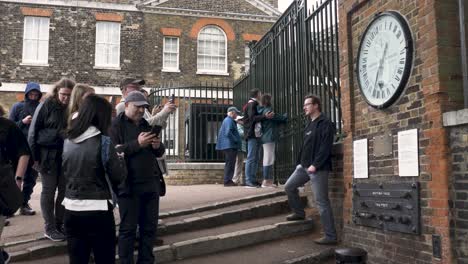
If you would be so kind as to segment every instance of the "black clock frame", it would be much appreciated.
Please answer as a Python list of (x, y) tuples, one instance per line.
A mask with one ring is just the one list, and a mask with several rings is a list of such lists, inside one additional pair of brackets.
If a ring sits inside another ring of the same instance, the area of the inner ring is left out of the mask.
[[(408, 23), (404, 17), (399, 13), (395, 11), (388, 11), (384, 12), (377, 13), (373, 19), (368, 25), (361, 38), (358, 50), (356, 66), (356, 74), (358, 81), (358, 85), (361, 92), (362, 96), (369, 105), (373, 107), (378, 109), (382, 109), (388, 107), (394, 103), (400, 96), (405, 88), (412, 70), (413, 58), (413, 40), (410, 28)], [(373, 24), (375, 22), (382, 16), (390, 16), (394, 17), (401, 26), (404, 34), (406, 38), (406, 47), (407, 51), (406, 58), (403, 75), (400, 83), (392, 97), (384, 103), (380, 105), (375, 105), (371, 103), (364, 94), (363, 89), (361, 85), (361, 80), (359, 74), (359, 64), (361, 52), (360, 52), (363, 44), (363, 40), (366, 35)]]

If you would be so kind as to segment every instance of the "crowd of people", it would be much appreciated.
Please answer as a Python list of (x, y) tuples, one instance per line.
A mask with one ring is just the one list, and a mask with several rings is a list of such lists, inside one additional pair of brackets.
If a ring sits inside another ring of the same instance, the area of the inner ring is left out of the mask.
[[(169, 116), (177, 108), (173, 101), (149, 111), (147, 96), (142, 88), (146, 81), (129, 78), (122, 79), (120, 87), (124, 98), (116, 108), (117, 115), (112, 119), (113, 109), (107, 99), (95, 94), (93, 87), (64, 78), (57, 82), (43, 101), (40, 85), (33, 82), (28, 83), (25, 90), (25, 100), (12, 106), (8, 120), (4, 115), (5, 111), (1, 108), (0, 127), (0, 168), (1, 172), (0, 185), (0, 236), (7, 221), (19, 208), (20, 215), (32, 215), (36, 214), (29, 202), (39, 173), (41, 177), (42, 187), (40, 198), (41, 211), (44, 221), (44, 236), (53, 241), (67, 241), (70, 263), (88, 263), (92, 252), (96, 263), (114, 263), (117, 243), (120, 263), (134, 263), (134, 244), (138, 240), (138, 263), (154, 263), (153, 246), (156, 238), (159, 210), (159, 197), (164, 194), (165, 186), (158, 158), (163, 158), (165, 148), (158, 134), (154, 132), (152, 126), (165, 127)], [(120, 214), (119, 234), (117, 238), (113, 211), (117, 206)], [(9, 255), (2, 248), (0, 256), (0, 264), (8, 263)], [(13, 182), (16, 188), (4, 188)], [(11, 200), (16, 191), (21, 195)]]
[[(162, 162), (165, 148), (158, 134), (166, 127), (168, 116), (178, 108), (172, 99), (162, 106), (156, 106), (150, 111), (147, 95), (142, 88), (146, 81), (127, 77), (121, 81), (122, 100), (115, 108), (117, 115), (113, 118), (113, 106), (103, 97), (96, 95), (92, 87), (64, 78), (57, 82), (43, 100), (40, 85), (32, 82), (26, 85), (24, 101), (15, 104), (10, 111), (9, 119), (3, 117), (5, 111), (0, 109), (0, 199), (0, 237), (7, 220), (18, 210), (21, 215), (35, 215), (29, 203), (39, 173), (42, 183), (40, 203), (44, 224), (44, 236), (53, 241), (67, 241), (70, 263), (88, 263), (92, 252), (96, 263), (115, 263), (116, 242), (120, 263), (134, 263), (134, 244), (138, 240), (138, 263), (154, 263), (153, 246), (156, 239), (159, 211), (159, 198), (165, 194)], [(272, 174), (279, 125), (288, 122), (288, 114), (276, 114), (272, 108), (272, 96), (255, 89), (250, 92), (250, 98), (243, 108), (243, 114), (234, 106), (229, 107), (218, 134), (216, 149), (222, 151), (225, 157), (224, 186), (228, 187), (242, 184), (248, 188), (275, 187)], [(321, 112), (321, 103), (317, 96), (306, 96), (303, 109), (308, 119), (304, 133), (304, 142), (299, 155), (297, 166), (284, 186), (293, 214), (286, 219), (292, 221), (305, 219), (304, 209), (298, 195), (298, 187), (311, 180), (326, 237), (316, 241), (320, 244), (334, 244), (337, 240), (330, 203), (328, 197), (328, 175), (331, 169), (331, 149), (335, 132), (333, 123)], [(256, 180), (261, 149), (263, 153), (263, 180), (261, 184)], [(117, 238), (113, 211), (118, 206), (120, 223)], [(0, 264), (8, 263), (8, 253), (1, 249)], [(245, 178), (242, 172), (245, 158)]]

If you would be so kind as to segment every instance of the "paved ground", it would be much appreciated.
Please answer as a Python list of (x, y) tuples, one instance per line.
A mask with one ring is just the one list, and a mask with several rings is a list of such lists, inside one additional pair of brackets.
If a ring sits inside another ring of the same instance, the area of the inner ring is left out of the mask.
[[(191, 186), (167, 186), (167, 192), (166, 196), (161, 198), (160, 207), (160, 212), (164, 212), (176, 210), (189, 209), (193, 207), (246, 197), (248, 196), (277, 191), (279, 189), (273, 188), (268, 188), (250, 189), (242, 187), (225, 187), (222, 185), (193, 185)], [(10, 219), (11, 225), (5, 228), (2, 237), (2, 242), (7, 243), (37, 238), (43, 236), (43, 219), (40, 210), (39, 201), (40, 197), (41, 185), (39, 182), (35, 187), (33, 197), (31, 201), (31, 206), (37, 211), (37, 215), (33, 216), (16, 216)]]

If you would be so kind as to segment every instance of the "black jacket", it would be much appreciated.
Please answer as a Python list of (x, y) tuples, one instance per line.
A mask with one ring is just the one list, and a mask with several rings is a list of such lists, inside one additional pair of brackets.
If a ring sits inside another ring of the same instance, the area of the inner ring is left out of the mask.
[(247, 140), (250, 138), (256, 138), (254, 128), (255, 130), (255, 123), (260, 122), (266, 119), (265, 115), (260, 115), (257, 110), (257, 108), (259, 104), (256, 100), (250, 99), (244, 111), (244, 119), (243, 117), (244, 125), (244, 139)]
[(122, 147), (125, 157), (128, 173), (125, 188), (119, 192), (122, 193), (138, 193), (155, 192), (159, 194), (160, 190), (160, 178), (162, 175), (157, 162), (156, 157), (160, 157), (164, 154), (165, 148), (162, 142), (159, 149), (155, 150), (150, 146), (143, 148), (141, 148), (138, 142), (138, 135), (142, 132), (151, 132), (151, 127), (146, 120), (142, 119), (138, 125), (126, 117), (124, 111), (114, 119), (111, 127), (110, 134), (112, 141), (115, 145), (123, 145)]
[(331, 153), (333, 145), (335, 132), (335, 125), (323, 114), (322, 114), (313, 121), (308, 121), (306, 128), (305, 126), (303, 143), (298, 158), (298, 164), (301, 164), (303, 168), (307, 169), (309, 166), (314, 165), (317, 170), (325, 170), (330, 171), (332, 167), (331, 157)]
[(101, 200), (111, 199), (111, 194), (105, 176), (105, 172), (107, 172), (108, 177), (113, 188), (113, 190), (117, 190), (119, 185), (125, 181), (126, 175), (126, 169), (123, 163), (120, 162), (113, 144), (108, 145), (108, 151), (109, 155), (108, 160), (104, 165), (101, 156), (101, 134), (81, 140), (65, 140), (63, 154), (63, 161), (62, 166), (66, 180), (66, 186), (65, 197), (72, 199), (87, 200), (85, 199)]
[(67, 120), (66, 107), (53, 98), (48, 98), (37, 107), (32, 120), (28, 135), (28, 142), (30, 146), (33, 160), (35, 161), (39, 161), (42, 168), (46, 171), (52, 170), (56, 167), (60, 167), (61, 163), (61, 156), (63, 148), (63, 133), (67, 125)]

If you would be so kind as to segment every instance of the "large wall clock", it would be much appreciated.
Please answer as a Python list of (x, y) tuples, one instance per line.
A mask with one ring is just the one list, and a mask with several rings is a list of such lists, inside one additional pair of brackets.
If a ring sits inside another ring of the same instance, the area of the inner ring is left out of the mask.
[(393, 11), (379, 13), (371, 22), (366, 29), (361, 39), (358, 52), (357, 69), (358, 84), (361, 92), (368, 104), (376, 108), (384, 108), (389, 106), (396, 101), (404, 89), (406, 85), (411, 72), (413, 56), (413, 43), (410, 29), (404, 17), (398, 13)]

